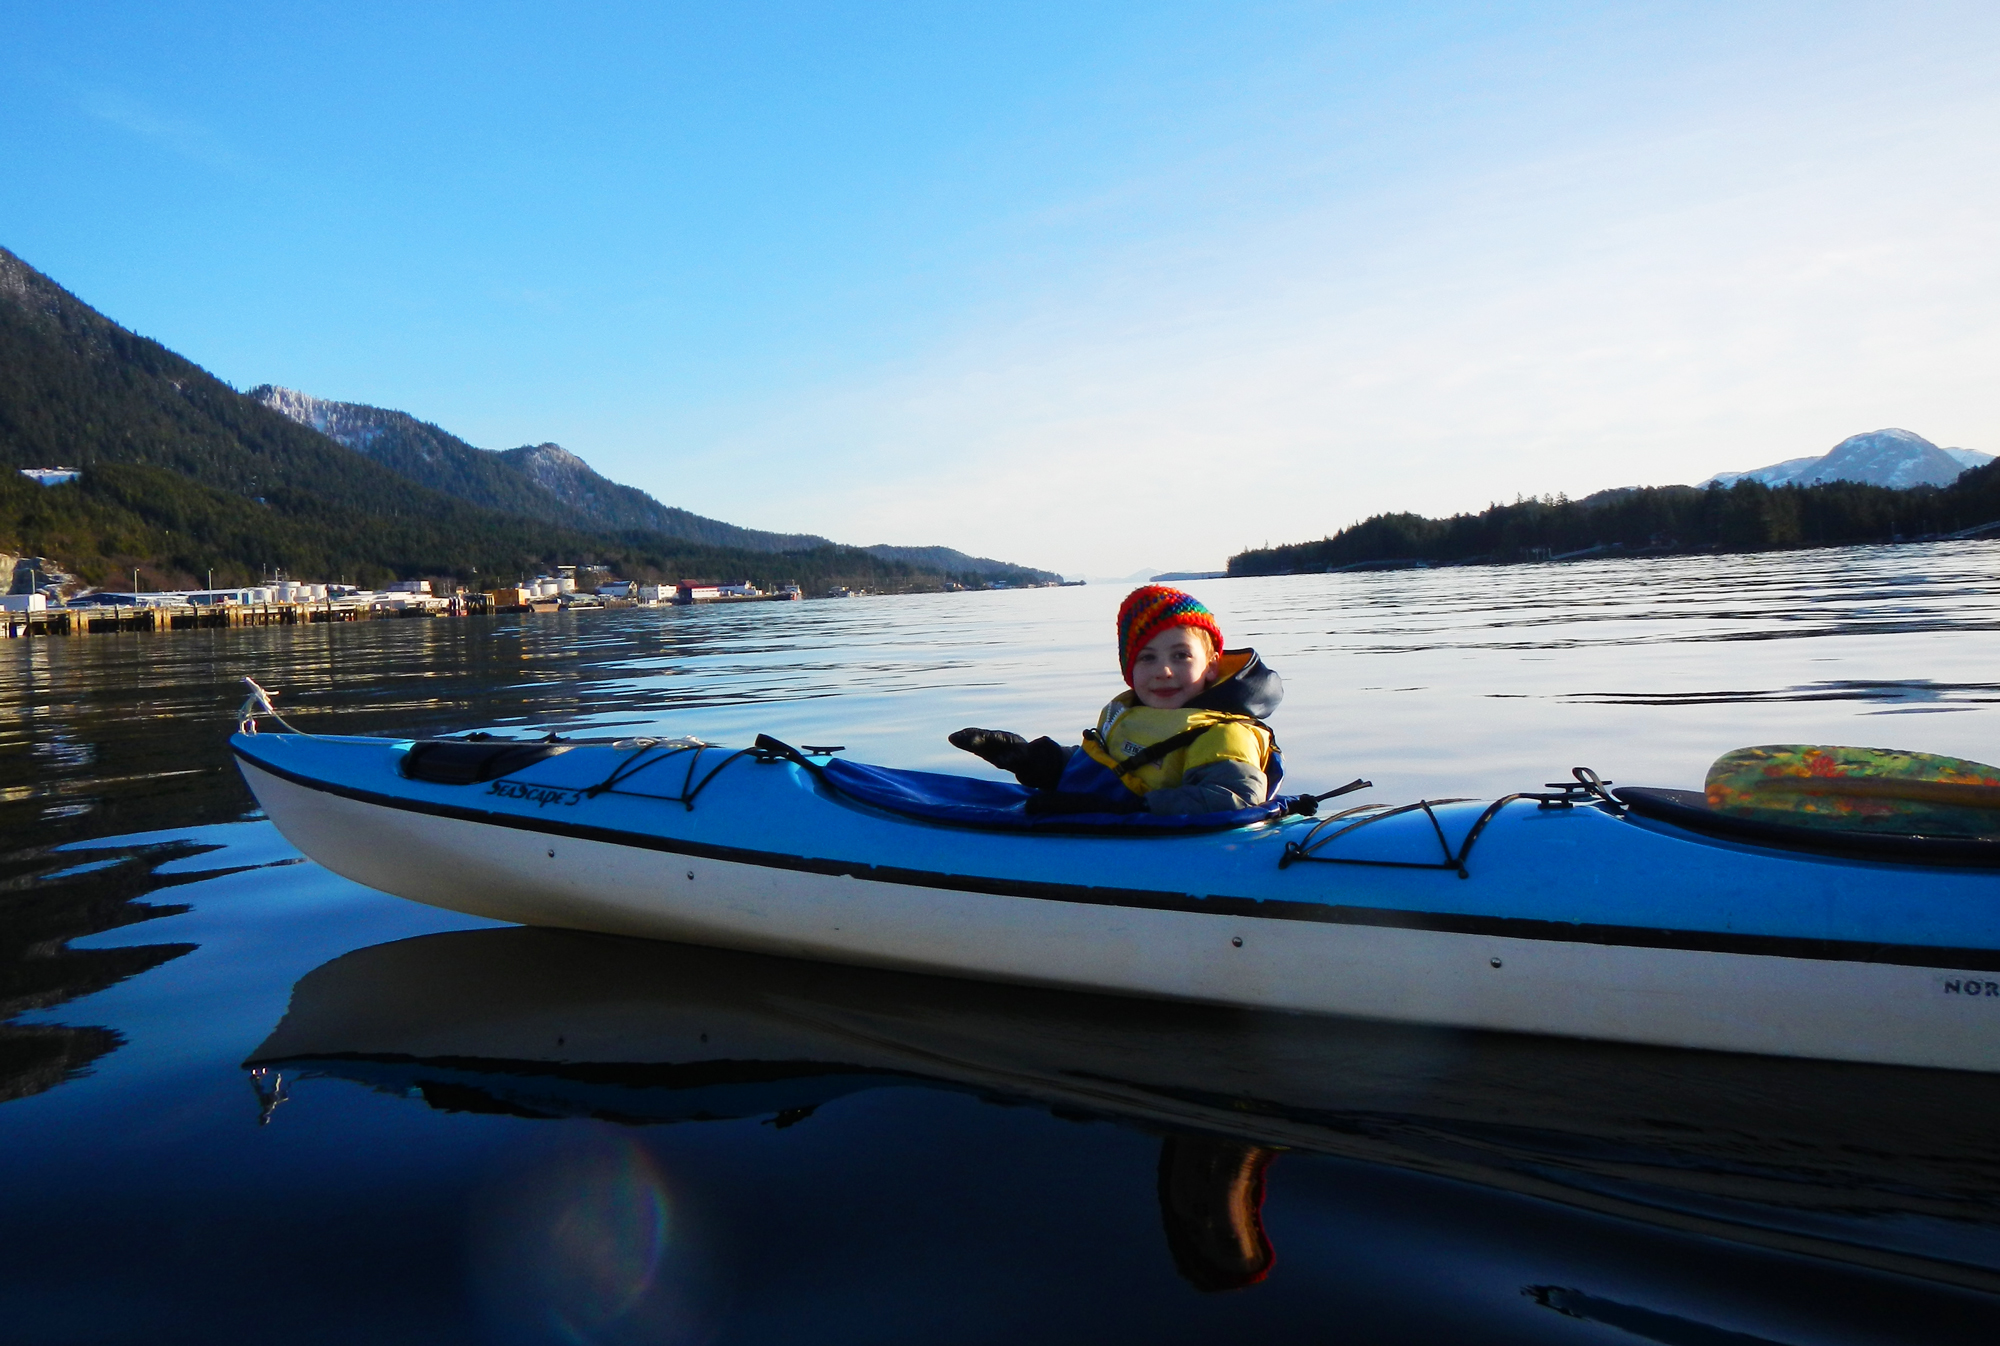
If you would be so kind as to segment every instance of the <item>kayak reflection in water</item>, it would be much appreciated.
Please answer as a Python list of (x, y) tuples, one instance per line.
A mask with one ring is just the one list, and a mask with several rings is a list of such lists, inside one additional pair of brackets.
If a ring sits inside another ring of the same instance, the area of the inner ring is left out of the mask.
[(1264, 720), (1282, 700), (1282, 682), (1253, 650), (1224, 650), (1220, 627), (1211, 611), (1189, 593), (1159, 584), (1134, 589), (1121, 605), (1117, 620), (1119, 662), (1128, 688), (1107, 704), (1078, 747), (1067, 747), (1046, 736), (1030, 741), (1011, 731), (964, 728), (949, 736), (951, 744), (978, 756), (1039, 792), (1026, 802), (1031, 815), (1146, 811), (1158, 814), (1223, 813), (1264, 805), (1283, 775), (1274, 734)]
[[(1535, 1251), (1533, 1285), (1562, 1288), (1547, 1310), (1609, 1321), (1623, 1309), (1579, 1302), (1570, 1221), (1586, 1220), (1590, 1245), (1630, 1260), (1640, 1301), (1671, 1304), (1676, 1292), (1658, 1240), (1687, 1238), (1756, 1258), (1773, 1251), (1851, 1286), (1871, 1277), (1907, 1277), (1989, 1296), (2000, 1289), (2000, 1074), (1925, 1070), (1492, 1034), (1087, 995), (549, 930), (500, 928), (430, 935), (349, 951), (303, 977), (273, 1033), (248, 1058), (261, 1112), (289, 1091), (277, 1128), (333, 1101), (313, 1081), (339, 1077), (447, 1113), (656, 1126), (756, 1120), (790, 1135), (857, 1094), (924, 1088), (1133, 1128), (1158, 1145), (1155, 1197), (1167, 1252), (1187, 1283), (1211, 1293), (1255, 1285), (1275, 1274), (1275, 1252), (1261, 1220), (1271, 1162), (1287, 1153), (1289, 1228), (1302, 1231), (1288, 1278), (1313, 1277), (1329, 1246), (1308, 1232), (1328, 1218), (1327, 1158), (1360, 1173), (1411, 1173), (1449, 1196), (1415, 1211), (1373, 1177), (1339, 1187), (1361, 1222), (1380, 1218), (1418, 1240), (1488, 1238)], [(1535, 1234), (1503, 1219), (1467, 1232), (1457, 1214), (1479, 1191), (1545, 1212)]]
[(1163, 1229), (1178, 1273), (1199, 1291), (1216, 1292), (1245, 1288), (1265, 1279), (1275, 1262), (1275, 1252), (1262, 1225), (1261, 1210), (1266, 1190), (1266, 1173), (1279, 1150), (1248, 1142), (1211, 1136), (1169, 1135), (1163, 1140), (1158, 1173), (1158, 1191)]

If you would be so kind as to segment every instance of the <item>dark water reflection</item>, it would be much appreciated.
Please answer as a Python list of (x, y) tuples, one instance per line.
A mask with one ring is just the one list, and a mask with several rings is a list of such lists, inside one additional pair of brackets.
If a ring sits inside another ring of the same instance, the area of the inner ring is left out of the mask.
[[(702, 610), (23, 641), (0, 646), (0, 1067), (0, 1338), (41, 1342), (281, 1338), (308, 1341), (1210, 1340), (1226, 1334), (1345, 1341), (1989, 1342), (2000, 1314), (2000, 1079), (1397, 1030), (960, 984), (542, 932), (500, 930), (371, 894), (302, 861), (255, 814), (222, 746), (240, 675), (255, 674), (306, 727), (402, 734), (490, 725), (661, 726), (726, 739), (763, 729), (897, 763), (959, 767), (941, 732), (968, 722), (1060, 731), (1103, 699), (1110, 591), (1065, 591)], [(1277, 723), (1302, 784), (1369, 773), (1385, 795), (1515, 789), (1587, 760), (1628, 781), (1687, 784), (1720, 750), (1762, 740), (1869, 742), (2000, 759), (1993, 668), (2000, 668), (2000, 545), (1212, 584), (1231, 640), (1259, 645), (1292, 687)]]

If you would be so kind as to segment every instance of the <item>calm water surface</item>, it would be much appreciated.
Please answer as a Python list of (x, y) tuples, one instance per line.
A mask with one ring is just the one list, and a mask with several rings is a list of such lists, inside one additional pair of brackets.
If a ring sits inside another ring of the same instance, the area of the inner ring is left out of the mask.
[[(1109, 627), (1120, 592), (1094, 589), (15, 642), (0, 653), (0, 1231), (0, 1338), (29, 1342), (1210, 1341), (1225, 1337), (1347, 1342), (1989, 1342), (2000, 1338), (2000, 1087), (1991, 1078), (1400, 1030), (1056, 995), (495, 926), (375, 895), (302, 860), (257, 814), (224, 749), (239, 676), (255, 674), (304, 729), (410, 735), (492, 726), (692, 733), (728, 743), (762, 731), (892, 764), (973, 769), (942, 737), (965, 724), (1074, 735), (1116, 686)], [(1905, 747), (2000, 762), (2000, 543), (1209, 583), (1192, 586), (1288, 680), (1275, 722), (1300, 789), (1369, 776), (1377, 799), (1502, 793), (1591, 765), (1617, 782), (1694, 786), (1712, 757), (1744, 743), (1810, 741)], [(317, 1035), (311, 1069), (245, 1070), (291, 1007), (286, 1032)], [(590, 1035), (592, 1067), (553, 1044)]]

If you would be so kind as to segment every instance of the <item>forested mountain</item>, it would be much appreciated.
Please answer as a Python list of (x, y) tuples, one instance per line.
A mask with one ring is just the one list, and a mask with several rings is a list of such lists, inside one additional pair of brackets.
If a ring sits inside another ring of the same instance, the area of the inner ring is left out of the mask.
[(1965, 472), (1951, 486), (1895, 489), (1844, 481), (1774, 487), (1743, 479), (1732, 486), (1627, 488), (1603, 492), (1583, 500), (1527, 499), (1441, 520), (1406, 513), (1378, 515), (1320, 540), (1245, 552), (1229, 559), (1231, 575), (1308, 573), (1406, 563), (1447, 564), (1503, 563), (1565, 557), (1570, 554), (1654, 554), (1778, 549), (1883, 542), (1944, 535), (1993, 524), (1993, 536), (2000, 536), (2000, 461)]
[[(990, 558), (972, 556), (952, 548), (941, 546), (901, 546), (886, 544), (874, 544), (861, 549), (880, 559), (905, 563), (957, 575), (981, 576), (996, 579), (1012, 579), (1024, 568)], [(1032, 571), (1039, 579), (1048, 580), (1058, 578), (1050, 572)]]
[(553, 443), (496, 451), (482, 450), (438, 427), (403, 412), (319, 398), (293, 390), (264, 385), (251, 390), (248, 396), (417, 482), (473, 504), (561, 521), (583, 529), (648, 531), (699, 544), (768, 552), (811, 550), (836, 545), (820, 536), (774, 533), (740, 527), (663, 504), (645, 492), (603, 478), (582, 459)]
[(249, 500), (303, 489), (341, 505), (389, 516), (434, 510), (441, 502), (426, 492), (411, 494), (409, 482), (245, 398), (188, 360), (111, 322), (0, 248), (0, 452), (7, 466), (120, 466), (158, 468), (180, 475), (191, 483)]
[[(199, 583), (212, 568), (218, 583), (244, 583), (277, 566), (304, 578), (379, 583), (395, 577), (450, 576), (469, 582), (506, 582), (558, 562), (599, 562), (635, 579), (675, 579), (686, 576), (891, 590), (940, 587), (947, 577), (937, 571), (831, 545), (780, 553), (707, 545), (644, 530), (589, 528), (535, 505), (478, 504), (420, 483), (238, 392), (179, 355), (106, 319), (5, 249), (0, 249), (0, 481), (0, 550), (45, 555), (94, 583), (111, 583), (138, 567), (150, 585)], [(57, 487), (38, 487), (15, 468), (82, 467), (81, 480)], [(502, 490), (506, 479), (494, 474), (485, 485)]]
[(589, 522), (566, 507), (500, 455), (475, 448), (433, 424), (425, 423), (403, 412), (329, 400), (266, 384), (249, 390), (246, 397), (423, 486), (485, 508), (583, 527)]
[(583, 459), (552, 442), (503, 451), (499, 456), (550, 495), (598, 526), (623, 529), (643, 529), (702, 543), (761, 551), (784, 552), (836, 545), (817, 535), (784, 534), (745, 528), (663, 504), (642, 490), (608, 480), (591, 468)]
[[(319, 398), (293, 390), (264, 385), (250, 391), (249, 397), (420, 483), (475, 504), (560, 521), (582, 528), (652, 531), (706, 545), (769, 552), (812, 550), (838, 545), (818, 535), (783, 534), (745, 528), (665, 505), (644, 491), (606, 479), (581, 458), (553, 442), (494, 452), (480, 449), (438, 427), (403, 412)], [(1055, 574), (937, 546), (917, 547), (878, 544), (859, 548), (877, 558), (955, 576), (1030, 582), (1055, 579)]]

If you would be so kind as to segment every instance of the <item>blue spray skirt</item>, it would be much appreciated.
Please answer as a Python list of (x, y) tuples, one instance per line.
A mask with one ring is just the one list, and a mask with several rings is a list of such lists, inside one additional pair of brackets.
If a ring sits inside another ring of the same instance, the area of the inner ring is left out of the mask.
[(1019, 784), (947, 774), (879, 767), (837, 758), (815, 765), (823, 781), (847, 799), (918, 820), (985, 829), (1091, 833), (1219, 831), (1280, 819), (1297, 800), (1297, 796), (1279, 796), (1260, 807), (1204, 814), (1157, 814), (1145, 811), (1136, 795), (1127, 811), (1036, 815), (1030, 811), (1030, 802), (1039, 792)]

